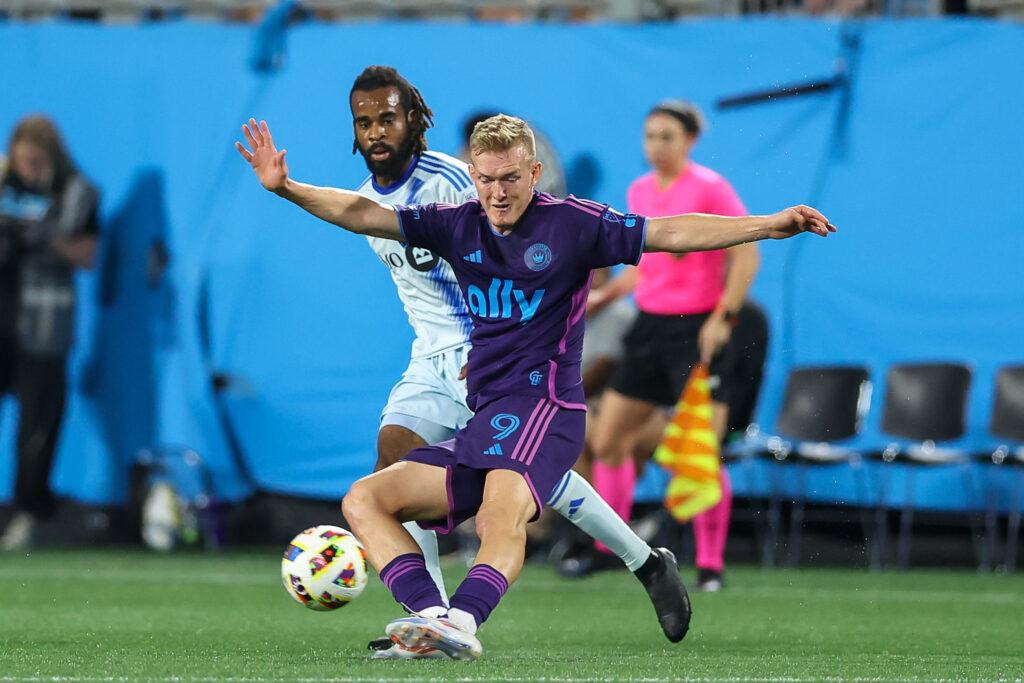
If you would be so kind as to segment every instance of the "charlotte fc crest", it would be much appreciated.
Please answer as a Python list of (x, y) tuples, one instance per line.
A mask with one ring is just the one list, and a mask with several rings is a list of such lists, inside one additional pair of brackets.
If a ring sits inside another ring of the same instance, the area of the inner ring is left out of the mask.
[(535, 243), (528, 248), (525, 253), (524, 258), (527, 267), (534, 271), (538, 271), (543, 270), (550, 265), (552, 258), (552, 253), (549, 247), (542, 243)]

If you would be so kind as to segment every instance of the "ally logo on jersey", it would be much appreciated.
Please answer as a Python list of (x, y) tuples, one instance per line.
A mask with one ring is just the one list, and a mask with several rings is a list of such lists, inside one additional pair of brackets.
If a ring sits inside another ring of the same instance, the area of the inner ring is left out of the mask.
[(522, 289), (516, 288), (513, 280), (492, 278), (486, 293), (481, 287), (472, 284), (467, 287), (466, 294), (467, 303), (472, 313), (478, 317), (510, 319), (517, 310), (522, 323), (526, 323), (533, 318), (539, 308), (546, 290), (539, 289), (529, 293)]

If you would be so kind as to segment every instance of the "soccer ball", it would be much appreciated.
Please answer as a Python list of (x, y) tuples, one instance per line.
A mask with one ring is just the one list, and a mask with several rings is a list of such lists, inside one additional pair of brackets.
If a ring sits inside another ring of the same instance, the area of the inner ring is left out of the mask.
[(321, 525), (303, 531), (293, 538), (282, 557), (282, 577), (285, 588), (291, 597), (308, 608), (318, 611), (334, 610), (344, 606), (359, 595), (367, 585), (367, 574), (365, 552), (361, 544), (349, 531), (335, 526)]

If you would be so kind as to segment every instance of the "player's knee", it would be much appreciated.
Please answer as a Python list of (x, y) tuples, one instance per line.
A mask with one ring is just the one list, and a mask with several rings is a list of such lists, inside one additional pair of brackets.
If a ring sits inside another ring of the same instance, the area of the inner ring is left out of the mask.
[(525, 522), (521, 523), (516, 519), (520, 516), (511, 511), (494, 507), (481, 507), (475, 518), (476, 533), (482, 541), (487, 538), (498, 537), (516, 538), (521, 536), (525, 541)]
[(367, 483), (364, 478), (353, 484), (349, 491), (342, 500), (342, 515), (352, 531), (359, 537), (361, 528), (371, 518), (379, 514), (380, 506), (372, 486)]

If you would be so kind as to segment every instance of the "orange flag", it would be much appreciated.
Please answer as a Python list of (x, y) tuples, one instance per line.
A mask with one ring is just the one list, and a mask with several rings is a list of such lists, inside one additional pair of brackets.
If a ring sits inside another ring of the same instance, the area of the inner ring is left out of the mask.
[(687, 521), (697, 514), (712, 507), (720, 501), (722, 494), (720, 474), (719, 443), (711, 424), (712, 411), (708, 368), (703, 364), (697, 364), (693, 369), (676, 406), (674, 417), (667, 427), (660, 443), (653, 456), (656, 463), (664, 467), (673, 475), (667, 487), (664, 503), (674, 518), (681, 522)]

